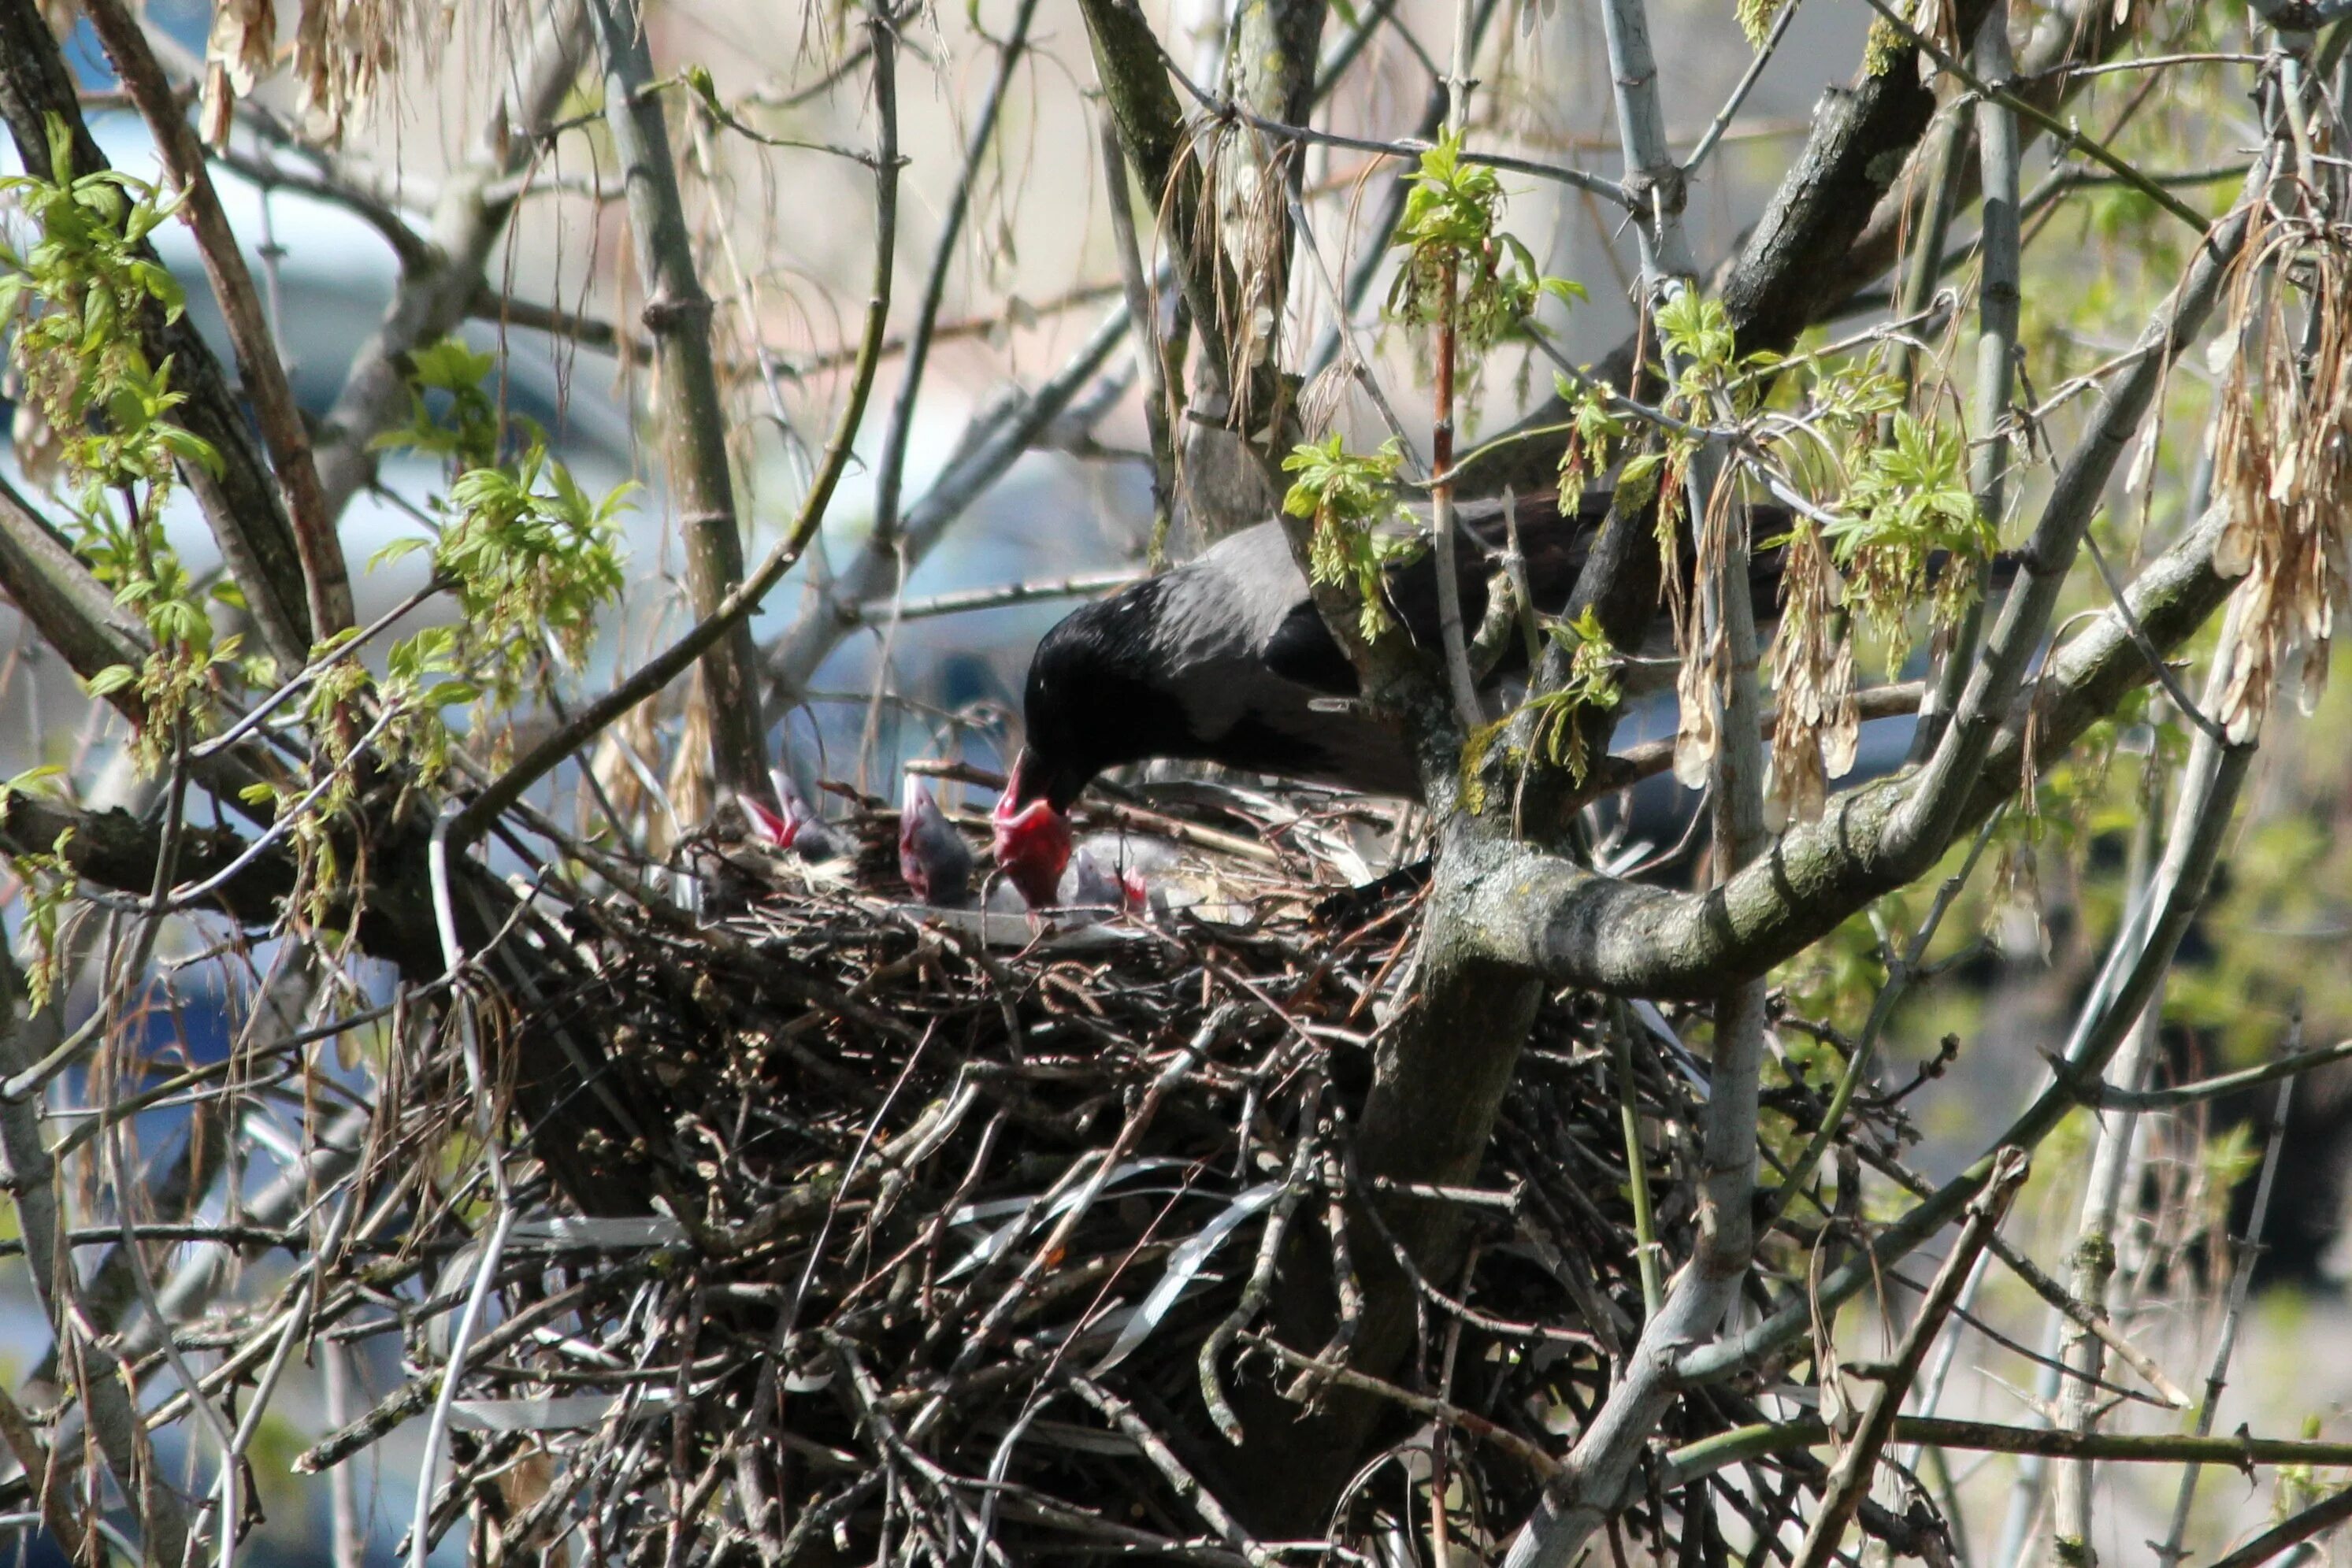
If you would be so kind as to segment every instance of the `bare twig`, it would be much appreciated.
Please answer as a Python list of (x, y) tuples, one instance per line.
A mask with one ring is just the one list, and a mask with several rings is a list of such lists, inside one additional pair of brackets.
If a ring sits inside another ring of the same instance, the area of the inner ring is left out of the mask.
[[(469, 843), (535, 782), (641, 702), (656, 693), (723, 637), (740, 626), (802, 555), (822, 525), (848, 458), (874, 379), (889, 302), (894, 264), (898, 178), (895, 25), (885, 18), (872, 23), (877, 135), (875, 262), (862, 338), (864, 348), (841, 413), (795, 519), (757, 569), (690, 630), (530, 750), (468, 806), (451, 831), (454, 843)], [(763, 766), (751, 791), (762, 795), (769, 789)], [(755, 735), (755, 750), (765, 743)]]
[(1008, 28), (997, 48), (996, 68), (972, 125), (956, 183), (941, 221), (930, 265), (913, 325), (908, 332), (903, 371), (889, 412), (875, 468), (877, 486), (873, 531), (878, 547), (893, 547), (898, 533), (901, 488), (916, 398), (922, 386), (932, 335), (951, 266), (961, 248), (964, 219), (994, 134), (1000, 111), (1025, 47), (1037, 0), (1019, 0)]
[[(2201, 1437), (2211, 1432), (2250, 1293), (2254, 1269), (2259, 1258), (2294, 1082), (2292, 1077), (2283, 1078), (2274, 1102), (2246, 1234), (2238, 1246), (2226, 1309), (2208, 1365), (2202, 1398), (2198, 1405), (2193, 1434)], [(2192, 1462), (2183, 1468), (2166, 1538), (2154, 1547), (2160, 1568), (2173, 1568), (2185, 1558), (2186, 1533), (2199, 1479), (2199, 1466)], [(2293, 1028), (2298, 1033), (2301, 1020), (2298, 1013)], [(2276, 1543), (2282, 1547), (2292, 1542), (2292, 1536)], [(2262, 1557), (2248, 1557), (2248, 1563), (2263, 1561)], [(2292, 1060), (2295, 1054), (2291, 1048), (2285, 1060)]]
[(2028, 1171), (2028, 1159), (2021, 1149), (2005, 1148), (2000, 1151), (1986, 1186), (1969, 1207), (1967, 1222), (1937, 1272), (1886, 1373), (1872, 1385), (1856, 1427), (1833, 1465), (1819, 1508), (1792, 1568), (1824, 1568), (1836, 1554), (1843, 1533), (1872, 1482), (1879, 1453), (1895, 1433), (1896, 1419), (1945, 1316), (1953, 1306), (1989, 1235), (1997, 1228)]

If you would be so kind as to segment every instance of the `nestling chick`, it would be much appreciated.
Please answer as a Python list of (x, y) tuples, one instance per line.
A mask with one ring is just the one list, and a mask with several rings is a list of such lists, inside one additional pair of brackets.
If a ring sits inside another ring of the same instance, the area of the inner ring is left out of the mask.
[(924, 781), (910, 773), (904, 781), (898, 841), (900, 874), (919, 901), (941, 908), (961, 907), (971, 903), (974, 858), (969, 846), (940, 810)]

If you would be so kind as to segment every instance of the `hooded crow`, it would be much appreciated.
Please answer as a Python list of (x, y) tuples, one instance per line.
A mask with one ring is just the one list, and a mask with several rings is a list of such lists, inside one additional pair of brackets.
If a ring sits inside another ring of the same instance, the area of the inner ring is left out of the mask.
[[(1402, 734), (1339, 699), (1359, 695), (1355, 669), (1323, 622), (1278, 521), (1267, 521), (1230, 536), (1193, 559), (1076, 611), (1045, 634), (1034, 654), (1024, 690), (1025, 743), (993, 813), (998, 863), (1024, 893), (1051, 892), (1070, 853), (1066, 813), (1090, 780), (1109, 768), (1152, 758), (1194, 759), (1394, 797), (1418, 794), (1418, 779)], [(1550, 495), (1520, 501), (1520, 529), (1530, 595), (1539, 609), (1555, 612), (1567, 601), (1608, 510), (1608, 494), (1593, 492), (1571, 516), (1559, 516)], [(1501, 549), (1507, 528), (1501, 502), (1465, 503), (1458, 511), (1457, 554), (1465, 623), (1474, 628), (1486, 613), (1488, 552)], [(1439, 638), (1435, 571), (1428, 551), (1388, 577), (1390, 608), (1418, 643), (1434, 648)], [(1512, 639), (1517, 668), (1524, 669), (1524, 650)], [(1509, 653), (1495, 677), (1515, 667)]]

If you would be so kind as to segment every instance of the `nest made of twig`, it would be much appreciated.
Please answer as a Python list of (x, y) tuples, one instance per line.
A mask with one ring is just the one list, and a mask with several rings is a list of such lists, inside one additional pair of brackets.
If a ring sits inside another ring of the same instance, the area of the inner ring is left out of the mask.
[[(509, 1551), (585, 1521), (599, 1553), (651, 1562), (1011, 1561), (1102, 1554), (1244, 1561), (1255, 1552), (1244, 1421), (1287, 1420), (1344, 1395), (1377, 1406), (1375, 1460), (1300, 1535), (1369, 1552), (1385, 1531), (1423, 1532), (1433, 1447), (1444, 1432), (1450, 1528), (1473, 1544), (1528, 1511), (1548, 1470), (1602, 1396), (1644, 1311), (1621, 1104), (1633, 1095), (1655, 1193), (1675, 1194), (1706, 1071), (1662, 1016), (1626, 1030), (1591, 999), (1559, 995), (1543, 1004), (1475, 1185), (1409, 1197), (1460, 1206), (1475, 1221), (1466, 1268), (1445, 1281), (1418, 1278), (1418, 1352), (1377, 1380), (1351, 1364), (1366, 1269), (1412, 1267), (1354, 1168), (1351, 1133), (1395, 1007), (1411, 987), (1423, 898), (1410, 875), (1333, 896), (1361, 866), (1329, 821), (1234, 793), (1207, 811), (1194, 792), (1185, 856), (1227, 894), (1179, 911), (1067, 926), (911, 909), (882, 887), (796, 873), (731, 890), (725, 915), (688, 929), (613, 898), (581, 925), (589, 978), (528, 1020), (599, 1045), (635, 1131), (604, 1156), (638, 1167), (668, 1213), (616, 1250), (519, 1264), (503, 1286), (507, 1314), (458, 1371), (461, 1409), (507, 1414), (458, 1425), (457, 1473), (437, 1500), (436, 1530), (468, 1511)], [(1693, 1216), (1665, 1198), (1653, 1240), (1667, 1258), (1687, 1254)], [(1714, 1394), (1718, 1427), (1744, 1417), (1736, 1395)], [(1273, 853), (1221, 851), (1253, 835)]]

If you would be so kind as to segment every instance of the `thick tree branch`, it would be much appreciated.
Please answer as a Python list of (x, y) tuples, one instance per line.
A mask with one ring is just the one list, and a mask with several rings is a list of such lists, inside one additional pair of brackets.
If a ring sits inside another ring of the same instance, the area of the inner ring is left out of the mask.
[(327, 512), (336, 517), (374, 475), (374, 438), (408, 417), (407, 356), (459, 329), (482, 288), (490, 255), (505, 229), (516, 198), (491, 194), (493, 184), (527, 164), (537, 154), (542, 132), (575, 81), (584, 44), (583, 0), (560, 0), (532, 32), (482, 131), (475, 155), (443, 179), (429, 225), (429, 257), (407, 264), (383, 321), (355, 357), (320, 433), (316, 456)]
[[(222, 469), (217, 478), (199, 465), (184, 465), (184, 478), (199, 503), (232, 575), (243, 590), (264, 644), (288, 670), (299, 667), (311, 647), (302, 564), (270, 470), (217, 361), (185, 315), (168, 322), (151, 302), (137, 323), (151, 364), (172, 359), (173, 388), (185, 395), (176, 421), (217, 453)], [(74, 176), (86, 175), (110, 167), (81, 118), (73, 81), (40, 6), (34, 0), (0, 0), (0, 108), (25, 168), (49, 175), (47, 125), (53, 116), (70, 132)], [(152, 248), (142, 243), (137, 253), (152, 261)]]
[[(1916, 776), (1908, 774), (1864, 784), (1834, 799), (1819, 822), (1789, 830), (1756, 863), (1706, 894), (1685, 894), (1609, 878), (1519, 844), (1481, 842), (1472, 847), (1465, 913), (1479, 949), (1503, 964), (1540, 973), (1550, 982), (1628, 995), (1697, 997), (1714, 994), (1727, 976), (1759, 975), (1827, 933), (1870, 900), (1916, 879), (1923, 868), (1891, 854), (1885, 839)], [(2152, 678), (2124, 612), (2110, 608), (2053, 654), (2038, 686), (2032, 732), (2036, 758), (2053, 758), (2126, 692)], [(2225, 518), (2216, 509), (2177, 546), (2146, 568), (2127, 593), (2127, 608), (2158, 647), (2169, 650), (2193, 633), (2226, 599), (2232, 583), (2215, 573), (2210, 557)], [(1996, 736), (1957, 821), (1965, 830), (2016, 791), (2021, 777), (2028, 717), (2018, 711)]]
[(2075, 1106), (2074, 1082), (2099, 1076), (2157, 992), (2184, 935), (2199, 912), (2233, 819), (2235, 800), (2251, 768), (2254, 747), (2223, 744), (2201, 730), (2194, 740), (2153, 892), (2153, 911), (2137, 952), (2112, 959), (2105, 1006), (2080, 1027), (2053, 1080), (1994, 1142), (1990, 1152), (1881, 1233), (1867, 1252), (1838, 1267), (1814, 1286), (1747, 1330), (1717, 1341), (1683, 1358), (1675, 1371), (1685, 1384), (1710, 1381), (1734, 1372), (1808, 1331), (1816, 1312), (1827, 1311), (1882, 1277), (1881, 1270), (1923, 1244), (1953, 1218), (1992, 1178), (2001, 1148), (2034, 1149)]
[(220, 308), (242, 379), (274, 467), (301, 565), (312, 640), (326, 640), (353, 624), (351, 587), (341, 546), (321, 489), (310, 439), (245, 257), (213, 185), (203, 146), (146, 39), (142, 25), (121, 0), (86, 0), (84, 8), (118, 74), (148, 123), (165, 168), (183, 195), (182, 208)]
[[(146, 628), (90, 572), (69, 545), (23, 497), (0, 479), (0, 589), (46, 642), (84, 679), (113, 664), (138, 664), (151, 650)], [(117, 701), (137, 701), (127, 688), (118, 694)]]
[(1199, 266), (1200, 170), (1190, 156), (1190, 136), (1152, 26), (1134, 0), (1079, 0), (1105, 100), (1145, 197), (1160, 214), (1179, 285), (1202, 340), (1204, 368), (1220, 392), (1228, 358), (1213, 284)]
[(605, 120), (625, 183), (637, 271), (647, 286), (642, 320), (654, 343), (658, 382), (667, 406), (658, 411), (670, 492), (684, 536), (689, 592), (695, 614), (710, 630), (699, 660), (710, 727), (712, 771), (723, 791), (761, 794), (767, 789), (765, 739), (753, 643), (745, 617), (720, 618), (721, 610), (744, 581), (744, 559), (726, 437), (728, 423), (710, 344), (711, 302), (698, 279), (661, 99), (651, 91), (654, 72), (637, 0), (589, 0), (588, 9), (603, 69)]
[(2240, 204), (2199, 248), (2171, 301), (2143, 332), (2130, 366), (2105, 390), (2091, 428), (2063, 468), (2024, 550), (2024, 571), (2005, 599), (1986, 648), (1963, 691), (1953, 718), (1887, 836), (1885, 846), (1898, 859), (1920, 864), (1932, 860), (1948, 841), (1996, 732), (2004, 722), (2057, 605), (2058, 597), (2116, 464), (2137, 433), (2174, 360), (2198, 334), (2217, 298), (2229, 267), (2245, 240), (2267, 172), (2267, 161), (2258, 160)]
[[(0, 590), (79, 679), (89, 682), (111, 665), (140, 665), (153, 650), (146, 627), (118, 602), (64, 540), (22, 497), (0, 481)], [(249, 816), (258, 811), (241, 793), (259, 777), (244, 755), (212, 755), (194, 761), (191, 775), (231, 810)], [(145, 723), (146, 707), (135, 684), (117, 686), (105, 699), (133, 725)]]

